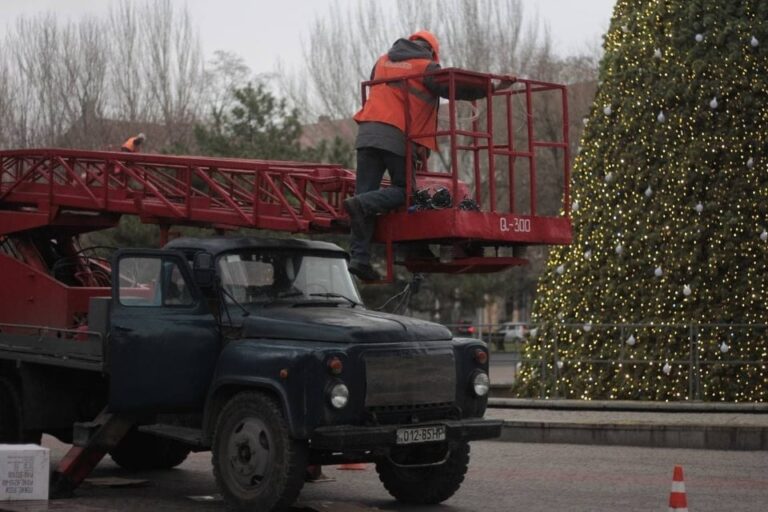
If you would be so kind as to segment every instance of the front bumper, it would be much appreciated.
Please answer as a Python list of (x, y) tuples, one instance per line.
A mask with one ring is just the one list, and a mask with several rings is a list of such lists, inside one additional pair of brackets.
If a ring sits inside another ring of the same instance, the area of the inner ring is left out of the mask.
[(440, 420), (416, 424), (369, 426), (353, 426), (349, 425), (320, 427), (314, 430), (310, 438), (310, 445), (313, 449), (338, 451), (349, 450), (373, 450), (377, 448), (397, 446), (396, 441), (396, 431), (400, 428), (406, 428), (433, 425), (446, 425), (446, 441), (468, 441), (495, 438), (501, 436), (502, 420), (487, 420), (478, 418), (459, 420)]

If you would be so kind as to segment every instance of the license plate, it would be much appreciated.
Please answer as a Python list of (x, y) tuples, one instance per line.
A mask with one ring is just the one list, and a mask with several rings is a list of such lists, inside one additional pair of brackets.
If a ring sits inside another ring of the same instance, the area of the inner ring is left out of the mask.
[(413, 427), (397, 429), (396, 433), (396, 444), (402, 445), (403, 444), (424, 443), (429, 442), (442, 441), (446, 439), (446, 427), (443, 425), (436, 425), (434, 426)]

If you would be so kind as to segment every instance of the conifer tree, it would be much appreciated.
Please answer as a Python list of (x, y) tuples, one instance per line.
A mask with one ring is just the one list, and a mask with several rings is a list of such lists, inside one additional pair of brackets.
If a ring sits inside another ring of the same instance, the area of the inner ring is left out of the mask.
[[(768, 6), (764, 0), (618, 0), (604, 44), (605, 54), (600, 71), (600, 86), (586, 126), (572, 176), (573, 245), (553, 250), (539, 286), (533, 321), (540, 324), (528, 349), (529, 357), (542, 357), (545, 363), (524, 368), (521, 379), (521, 391), (585, 399), (604, 398), (674, 400), (689, 397), (707, 400), (764, 401), (768, 396), (768, 373), (763, 363), (768, 355), (768, 317)], [(700, 383), (690, 377), (699, 371)]]

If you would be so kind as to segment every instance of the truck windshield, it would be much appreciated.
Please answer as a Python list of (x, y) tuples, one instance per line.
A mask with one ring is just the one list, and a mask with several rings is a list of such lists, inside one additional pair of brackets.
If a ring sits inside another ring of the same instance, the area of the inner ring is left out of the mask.
[(225, 254), (219, 257), (218, 264), (222, 285), (231, 297), (224, 297), (231, 304), (233, 299), (242, 304), (266, 304), (281, 300), (301, 302), (305, 301), (347, 304), (362, 302), (348, 270), (346, 259), (335, 254), (328, 255), (299, 253), (294, 251), (266, 250), (260, 249), (234, 252)]

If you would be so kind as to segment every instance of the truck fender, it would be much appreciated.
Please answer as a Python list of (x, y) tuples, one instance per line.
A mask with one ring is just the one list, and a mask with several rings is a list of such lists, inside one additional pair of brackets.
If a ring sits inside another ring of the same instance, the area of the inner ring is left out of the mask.
[(214, 431), (219, 413), (230, 398), (242, 391), (261, 391), (272, 397), (278, 402), (282, 409), (291, 432), (294, 437), (299, 437), (300, 433), (297, 428), (296, 421), (292, 413), (285, 389), (276, 381), (269, 379), (257, 377), (247, 377), (243, 376), (217, 380), (212, 386), (207, 398), (204, 411), (202, 428), (203, 432), (203, 439), (207, 445), (212, 442)]

